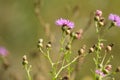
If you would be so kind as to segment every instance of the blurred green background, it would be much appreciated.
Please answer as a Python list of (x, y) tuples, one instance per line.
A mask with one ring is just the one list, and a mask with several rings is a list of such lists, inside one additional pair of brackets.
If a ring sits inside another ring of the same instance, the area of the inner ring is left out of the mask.
[[(39, 38), (44, 38), (47, 43), (50, 39), (53, 43), (54, 41), (54, 46), (58, 46), (58, 42), (60, 38), (61, 34), (60, 28), (55, 26), (55, 20), (62, 17), (65, 18), (69, 19), (74, 22), (75, 22), (75, 27), (74, 31), (75, 30), (81, 29), (79, 28), (85, 29), (86, 26), (90, 19), (90, 14), (94, 12), (97, 8), (98, 9), (102, 10), (106, 20), (109, 14), (110, 13), (114, 13), (119, 15), (120, 13), (119, 5), (120, 1), (118, 0), (0, 0), (0, 46), (4, 46), (8, 49), (10, 53), (7, 58), (8, 61), (10, 66), (7, 70), (2, 70), (2, 67), (0, 70), (0, 80), (26, 80), (25, 75), (25, 70), (24, 72), (21, 62), (22, 64), (22, 55), (27, 54), (29, 58), (30, 64), (32, 64), (32, 74), (34, 78), (34, 80), (47, 80), (48, 76), (48, 71), (44, 65), (43, 64), (47, 65), (44, 60), (44, 58), (40, 57), (42, 56), (36, 57), (36, 55), (38, 52), (36, 45)], [(110, 53), (114, 55), (114, 59), (112, 60), (111, 64), (113, 64), (114, 71), (116, 67), (120, 65), (120, 61), (119, 63), (120, 57), (120, 40), (119, 36), (120, 32), (120, 28), (115, 27), (115, 28), (110, 29), (105, 35), (105, 39), (109, 40), (105, 43), (114, 43), (115, 45), (112, 52)], [(76, 50), (80, 48), (83, 44), (87, 44), (88, 48), (97, 42), (94, 26), (94, 24), (91, 24), (89, 28), (89, 25), (88, 28), (85, 33), (82, 40), (77, 41), (73, 43), (74, 50)], [(83, 79), (92, 76), (91, 71), (94, 67), (92, 56), (91, 55), (86, 57), (84, 61), (84, 62), (85, 63), (80, 66), (80, 71), (77, 80), (89, 80), (87, 79)], [(120, 80), (120, 78), (118, 73), (116, 76), (115, 74), (116, 80)], [(57, 47), (55, 47), (56, 49), (57, 51)], [(40, 69), (38, 67), (39, 65)], [(43, 77), (46, 76), (45, 78)]]

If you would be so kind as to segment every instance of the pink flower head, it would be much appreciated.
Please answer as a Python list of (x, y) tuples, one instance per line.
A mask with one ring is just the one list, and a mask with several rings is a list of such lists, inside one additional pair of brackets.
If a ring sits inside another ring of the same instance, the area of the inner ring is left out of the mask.
[(101, 17), (102, 15), (102, 11), (100, 10), (96, 10), (95, 15)]
[(7, 48), (1, 47), (0, 48), (0, 55), (3, 56), (7, 56), (8, 52), (6, 49)]
[(66, 26), (70, 28), (74, 28), (74, 23), (68, 20), (61, 18), (57, 20), (56, 21), (56, 25), (64, 27), (62, 26)]
[(106, 75), (102, 72), (103, 71), (98, 70), (96, 70), (95, 73), (103, 77)]
[(114, 22), (116, 26), (120, 26), (120, 16), (119, 16), (115, 14), (110, 14), (108, 18), (110, 18), (108, 19)]
[(76, 32), (76, 37), (77, 39), (81, 39), (83, 33), (83, 29), (80, 29), (80, 30)]
[(104, 68), (109, 71), (112, 69), (112, 65), (108, 65)]

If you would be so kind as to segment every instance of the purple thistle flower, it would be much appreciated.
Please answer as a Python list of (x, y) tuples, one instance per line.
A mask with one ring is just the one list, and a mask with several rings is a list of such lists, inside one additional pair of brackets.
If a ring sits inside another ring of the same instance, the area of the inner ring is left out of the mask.
[(110, 14), (108, 18), (109, 18), (109, 20), (113, 21), (114, 25), (119, 26), (120, 26), (120, 16), (119, 16), (115, 14)]
[(106, 75), (102, 72), (103, 71), (98, 70), (96, 70), (95, 73), (103, 77)]
[(68, 20), (61, 18), (57, 20), (56, 21), (56, 25), (64, 27), (62, 26), (66, 26), (70, 28), (74, 28), (74, 23)]
[(7, 56), (8, 52), (6, 49), (7, 48), (1, 47), (0, 48), (0, 55), (3, 56)]

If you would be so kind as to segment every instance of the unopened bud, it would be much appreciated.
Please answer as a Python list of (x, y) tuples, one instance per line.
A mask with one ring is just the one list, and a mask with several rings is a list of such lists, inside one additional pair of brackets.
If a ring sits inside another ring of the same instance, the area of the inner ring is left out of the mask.
[(26, 54), (25, 56), (24, 54), (22, 64), (25, 65), (29, 64), (28, 63)]
[(83, 54), (85, 51), (82, 47), (79, 51), (78, 49), (78, 54), (79, 56)]
[(96, 10), (95, 12), (95, 16), (94, 20), (97, 21), (99, 21), (101, 16), (102, 16), (102, 11), (100, 10)]
[(108, 45), (106, 48), (107, 52), (111, 51), (112, 49), (112, 47)]
[(78, 51), (78, 55), (83, 55), (81, 54), (85, 53), (86, 45), (82, 45), (84, 46), (79, 50)]
[(117, 66), (116, 72), (120, 72), (120, 65), (118, 68)]
[(67, 35), (71, 33), (71, 30), (69, 29), (67, 29), (66, 32)]
[(111, 71), (112, 67), (112, 65), (107, 65), (105, 68), (106, 70)]
[(106, 51), (111, 51), (113, 46), (115, 45), (112, 43), (110, 44), (106, 47)]
[(43, 39), (39, 39), (38, 43), (43, 43)]
[(94, 48), (92, 46), (89, 50), (89, 54), (90, 53), (94, 52)]
[(98, 23), (100, 27), (105, 25), (105, 23), (100, 21), (99, 23), (98, 21)]
[(70, 50), (71, 49), (71, 45), (68, 43), (65, 48), (67, 49), (65, 50)]
[(99, 16), (95, 16), (94, 19), (95, 21), (99, 21), (100, 19), (100, 17)]
[(43, 43), (39, 43), (38, 46), (39, 47), (43, 47)]
[(51, 48), (51, 42), (47, 42), (49, 43), (46, 45), (46, 48)]
[(100, 47), (103, 48), (104, 48), (104, 44), (102, 43), (100, 43)]
[(76, 39), (80, 39), (82, 35), (83, 31), (81, 28), (80, 30), (75, 33), (75, 37)]
[(27, 60), (27, 56), (25, 54), (23, 57), (23, 61), (26, 60)]
[(39, 39), (37, 47), (40, 48), (38, 47), (43, 47), (43, 39)]
[(101, 18), (102, 14), (102, 11), (100, 10), (96, 10), (95, 12), (95, 16), (100, 16)]
[(102, 17), (101, 17), (98, 23), (100, 27), (101, 26), (104, 26), (105, 24), (105, 19)]
[(61, 79), (64, 80), (69, 80), (69, 77), (67, 76), (65, 76)]
[(27, 65), (28, 63), (28, 61), (26, 60), (22, 62), (23, 65)]

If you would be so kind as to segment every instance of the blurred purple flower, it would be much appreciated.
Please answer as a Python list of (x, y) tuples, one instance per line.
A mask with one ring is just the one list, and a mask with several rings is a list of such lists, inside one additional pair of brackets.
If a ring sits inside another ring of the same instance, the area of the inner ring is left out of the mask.
[(0, 55), (3, 56), (7, 56), (8, 52), (6, 49), (6, 48), (0, 46)]
[(62, 26), (66, 26), (70, 28), (74, 28), (74, 23), (68, 20), (61, 18), (57, 20), (56, 21), (56, 25), (64, 27)]
[(119, 16), (115, 14), (110, 14), (108, 18), (109, 18), (109, 20), (113, 21), (113, 24), (114, 22), (116, 26), (120, 26), (120, 16)]
[(103, 71), (98, 70), (96, 70), (95, 73), (103, 77), (106, 75), (102, 72)]

